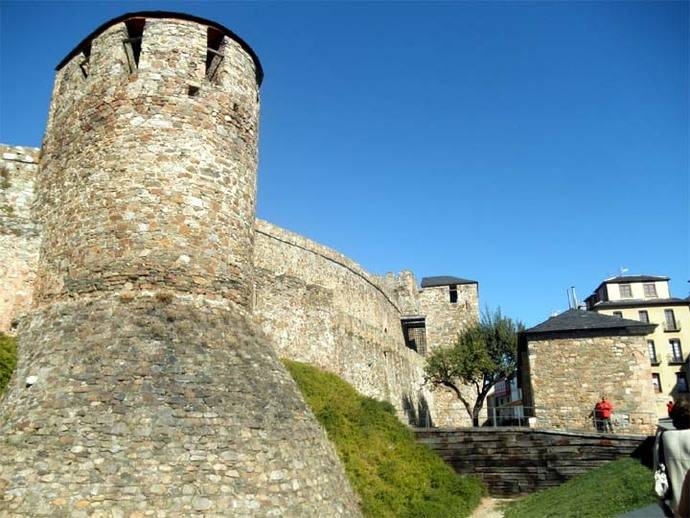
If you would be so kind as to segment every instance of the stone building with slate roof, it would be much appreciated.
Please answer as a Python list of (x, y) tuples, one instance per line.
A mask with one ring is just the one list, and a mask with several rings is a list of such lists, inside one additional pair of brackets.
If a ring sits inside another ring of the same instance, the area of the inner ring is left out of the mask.
[(594, 430), (591, 412), (603, 394), (614, 404), (614, 431), (632, 433), (648, 433), (653, 431), (657, 417), (651, 380), (651, 368), (647, 355), (645, 336), (655, 328), (656, 324), (604, 315), (579, 309), (570, 309), (520, 333), (518, 343), (518, 372), (526, 415), (532, 417), (533, 425), (539, 428)]

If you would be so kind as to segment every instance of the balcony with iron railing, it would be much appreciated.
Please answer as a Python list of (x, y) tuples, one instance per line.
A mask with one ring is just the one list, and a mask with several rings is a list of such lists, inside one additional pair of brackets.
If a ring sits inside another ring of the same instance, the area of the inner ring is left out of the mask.
[(664, 325), (664, 331), (667, 332), (679, 332), (681, 329), (680, 323), (676, 322), (665, 322)]

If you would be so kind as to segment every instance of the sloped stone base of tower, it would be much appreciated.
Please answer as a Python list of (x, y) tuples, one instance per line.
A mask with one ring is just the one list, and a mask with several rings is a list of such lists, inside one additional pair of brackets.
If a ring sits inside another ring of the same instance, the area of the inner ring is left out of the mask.
[[(207, 515), (348, 516), (359, 515), (357, 503), (336, 454), (299, 394), (298, 389), (262, 336), (258, 335), (243, 316), (218, 303), (164, 293), (136, 295), (126, 293), (105, 298), (56, 303), (34, 313), (19, 335), (19, 366), (0, 408), (0, 515), (130, 516), (134, 512), (155, 511), (154, 516), (178, 516), (199, 512)], [(31, 376), (38, 378), (30, 387), (26, 380)]]

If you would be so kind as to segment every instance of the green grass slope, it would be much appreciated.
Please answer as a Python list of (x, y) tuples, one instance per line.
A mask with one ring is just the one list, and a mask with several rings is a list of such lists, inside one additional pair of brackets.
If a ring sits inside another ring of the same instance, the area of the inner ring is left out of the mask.
[(13, 372), (16, 366), (16, 342), (14, 338), (0, 333), (0, 395), (3, 394)]
[(392, 405), (364, 397), (337, 376), (298, 362), (283, 360), (321, 425), (325, 428), (343, 463), (351, 484), (360, 496), (365, 517), (467, 517), (478, 504), (486, 489), (478, 478), (458, 475), (427, 447), (415, 442), (412, 432), (396, 418)]
[(631, 510), (649, 505), (656, 501), (653, 492), (653, 472), (631, 457), (610, 462), (587, 473), (574, 478), (560, 486), (535, 493), (509, 504), (505, 509), (505, 518), (586, 518), (595, 518), (614, 517)]

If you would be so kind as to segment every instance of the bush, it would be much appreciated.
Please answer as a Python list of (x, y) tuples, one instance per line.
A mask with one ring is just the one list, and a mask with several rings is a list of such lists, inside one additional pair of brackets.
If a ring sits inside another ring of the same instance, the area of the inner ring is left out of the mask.
[(361, 396), (348, 384), (336, 376), (302, 363), (284, 360), (286, 366), (297, 383), (311, 409), (337, 450), (351, 484), (360, 497), (364, 516), (387, 517), (467, 517), (487, 490), (478, 478), (458, 475), (426, 446), (416, 443), (412, 432), (396, 418), (392, 404)]
[(16, 366), (16, 342), (15, 338), (0, 333), (0, 396), (4, 393), (6, 387)]
[(633, 509), (644, 507), (656, 501), (652, 492), (653, 482), (653, 472), (631, 457), (610, 462), (589, 472), (574, 478), (560, 486), (535, 493), (510, 504), (505, 508), (505, 518), (547, 518), (614, 517)]

